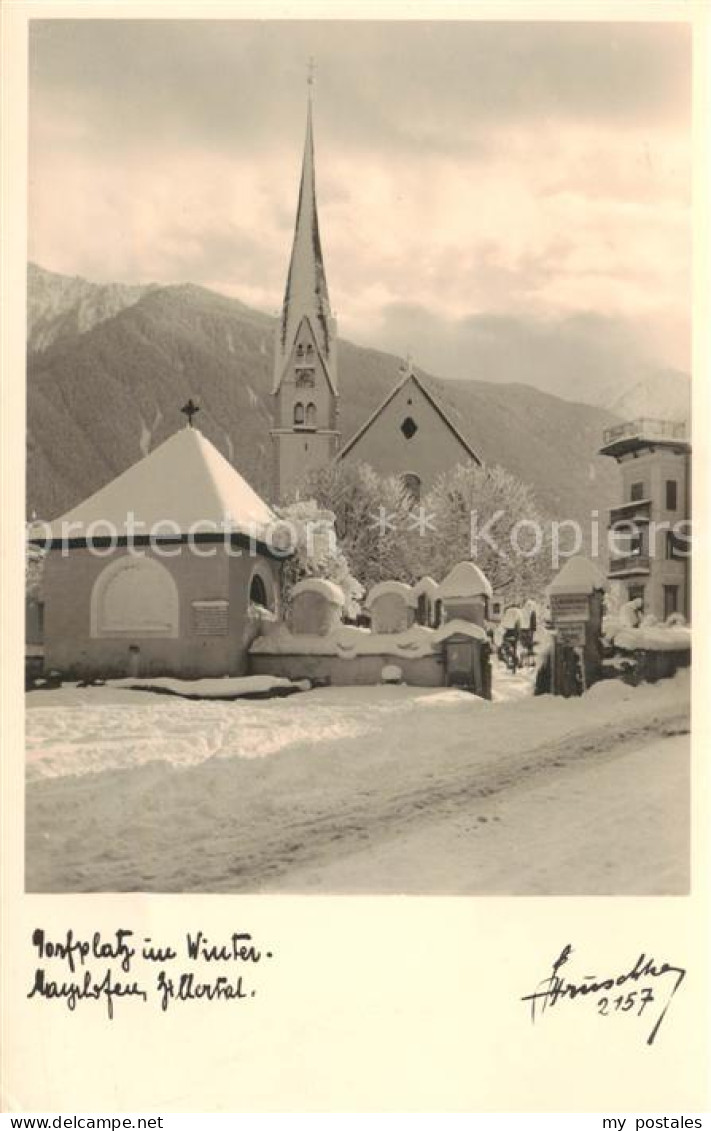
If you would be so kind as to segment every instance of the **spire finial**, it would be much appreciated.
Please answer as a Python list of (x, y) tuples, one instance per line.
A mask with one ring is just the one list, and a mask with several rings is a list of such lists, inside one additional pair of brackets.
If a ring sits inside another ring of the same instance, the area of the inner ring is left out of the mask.
[(413, 357), (409, 349), (408, 350), (405, 357), (402, 361), (399, 370), (401, 374), (409, 376), (413, 373)]
[(313, 56), (310, 56), (308, 61), (307, 74), (307, 80), (309, 99), (311, 98), (314, 84), (314, 75), (316, 67), (315, 61)]

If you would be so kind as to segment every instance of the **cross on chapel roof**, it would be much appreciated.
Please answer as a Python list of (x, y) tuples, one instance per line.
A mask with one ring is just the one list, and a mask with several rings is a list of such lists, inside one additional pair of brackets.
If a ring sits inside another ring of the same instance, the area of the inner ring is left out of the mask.
[(189, 427), (193, 427), (192, 420), (193, 416), (197, 414), (200, 410), (199, 406), (194, 403), (192, 398), (190, 398), (180, 410), (187, 418)]

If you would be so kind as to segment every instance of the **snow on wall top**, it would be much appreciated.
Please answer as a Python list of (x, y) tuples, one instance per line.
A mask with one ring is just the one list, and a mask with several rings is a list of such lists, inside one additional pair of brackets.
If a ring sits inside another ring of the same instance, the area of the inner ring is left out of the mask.
[[(106, 536), (114, 528), (118, 536), (127, 534), (126, 524), (129, 514), (133, 515), (135, 535), (152, 533), (165, 538), (192, 531), (222, 534), (224, 521), (230, 531), (263, 534), (276, 517), (267, 505), (206, 437), (196, 427), (186, 426), (87, 499), (55, 521), (51, 527), (53, 537), (65, 536), (75, 538)], [(102, 524), (91, 530), (93, 523)]]
[(491, 585), (482, 571), (474, 562), (465, 561), (457, 564), (450, 572), (438, 588), (438, 598), (460, 598), (482, 596), (492, 597), (493, 593)]
[(342, 590), (338, 585), (331, 581), (326, 579), (313, 577), (303, 579), (294, 586), (291, 593), (292, 599), (304, 593), (314, 593), (320, 595), (328, 601), (341, 607), (345, 604), (345, 598)]
[(691, 631), (688, 627), (680, 626), (655, 625), (636, 628), (626, 627), (615, 633), (613, 638), (615, 647), (625, 651), (647, 650), (652, 651), (687, 651), (691, 649)]
[(361, 655), (380, 655), (398, 658), (422, 658), (437, 650), (437, 640), (434, 630), (420, 625), (413, 625), (404, 632), (384, 634), (374, 633), (366, 629), (347, 625), (340, 625), (335, 631), (323, 636), (292, 633), (286, 625), (281, 623), (265, 635), (257, 637), (250, 646), (250, 653), (276, 655), (315, 655), (338, 656), (346, 660)]
[(433, 632), (433, 639), (438, 643), (443, 642), (455, 635), (464, 635), (482, 641), (487, 641), (488, 639), (486, 632), (482, 627), (471, 622), (459, 618), (455, 618), (450, 621), (447, 621)]
[(590, 593), (598, 589), (606, 589), (606, 583), (602, 573), (594, 563), (583, 556), (579, 555), (569, 559), (547, 589), (548, 594)]
[(378, 583), (372, 587), (367, 596), (365, 603), (365, 608), (370, 609), (375, 601), (379, 598), (386, 595), (395, 595), (400, 597), (404, 600), (408, 607), (415, 607), (417, 603), (416, 594), (411, 586), (399, 581), (391, 580)]

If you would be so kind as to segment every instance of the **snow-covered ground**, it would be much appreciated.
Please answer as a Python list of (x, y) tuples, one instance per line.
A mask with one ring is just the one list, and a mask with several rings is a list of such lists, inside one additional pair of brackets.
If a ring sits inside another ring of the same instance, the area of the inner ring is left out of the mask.
[(405, 892), (466, 894), (627, 895), (681, 894), (689, 891), (689, 762), (687, 737), (680, 736), (615, 748), (604, 756), (554, 764), (543, 773), (523, 777), (519, 784), (437, 817), (399, 835), (362, 847), (335, 861), (297, 868), (272, 883), (273, 891), (367, 894), (372, 890), (372, 876), (377, 874), (380, 892)]
[(529, 669), (513, 677), (498, 668), (492, 704), (457, 690), (398, 687), (330, 688), (270, 701), (203, 702), (161, 697), (117, 688), (67, 688), (30, 694), (27, 716), (27, 890), (400, 891), (523, 893), (674, 892), (686, 890), (688, 863), (688, 738), (688, 720), (688, 671), (658, 685), (631, 688), (619, 682), (600, 683), (581, 699), (532, 698)]

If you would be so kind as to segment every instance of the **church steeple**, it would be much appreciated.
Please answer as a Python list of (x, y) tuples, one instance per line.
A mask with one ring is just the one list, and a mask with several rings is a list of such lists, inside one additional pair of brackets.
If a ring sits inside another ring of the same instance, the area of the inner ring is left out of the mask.
[(336, 323), (331, 311), (322, 252), (317, 209), (314, 158), (312, 92), (313, 76), (310, 72), (304, 152), (294, 235), (283, 306), (276, 332), (273, 393), (274, 405), (272, 434), (274, 459), (273, 496), (275, 501), (295, 490), (307, 472), (333, 460), (339, 444), (336, 339)]
[(320, 236), (316, 195), (312, 101), (313, 75), (310, 69), (308, 92), (306, 130), (299, 195), (291, 255), (282, 310), (279, 324), (275, 355), (274, 392), (279, 386), (302, 321), (306, 317), (327, 368), (330, 382), (336, 390), (336, 326), (331, 311)]

